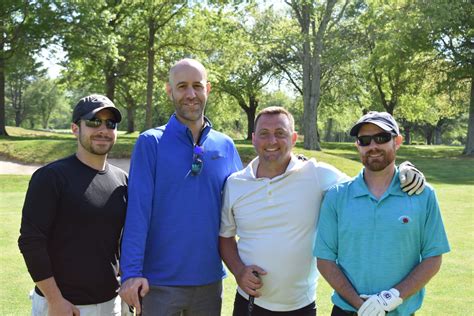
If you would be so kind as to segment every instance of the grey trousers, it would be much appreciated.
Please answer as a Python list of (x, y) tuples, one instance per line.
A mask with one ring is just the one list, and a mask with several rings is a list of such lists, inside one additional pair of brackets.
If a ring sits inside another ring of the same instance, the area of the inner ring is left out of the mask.
[(150, 292), (143, 298), (142, 305), (142, 316), (220, 316), (222, 303), (222, 281), (207, 285), (199, 286), (150, 286)]

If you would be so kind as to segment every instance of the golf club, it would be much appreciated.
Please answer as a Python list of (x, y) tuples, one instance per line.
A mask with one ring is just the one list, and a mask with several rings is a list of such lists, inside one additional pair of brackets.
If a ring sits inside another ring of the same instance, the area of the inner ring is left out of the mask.
[[(251, 316), (254, 306), (254, 301), (255, 297), (251, 295), (249, 295), (248, 310), (248, 316)], [(257, 277), (259, 277), (259, 275), (257, 271), (252, 271), (253, 274)]]

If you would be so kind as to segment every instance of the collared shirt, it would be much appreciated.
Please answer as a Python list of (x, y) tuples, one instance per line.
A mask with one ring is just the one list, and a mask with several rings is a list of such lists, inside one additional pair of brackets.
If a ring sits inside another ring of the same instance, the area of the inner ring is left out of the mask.
[(129, 200), (122, 244), (121, 265), (123, 282), (132, 277), (146, 277), (151, 285), (172, 286), (189, 286), (210, 284), (223, 278), (225, 274), (218, 250), (218, 240), (222, 191), (227, 177), (232, 173), (242, 168), (240, 158), (232, 140), (227, 136), (212, 129), (209, 121), (202, 130), (199, 144), (203, 150), (201, 157), (203, 163), (201, 172), (197, 175), (192, 175), (191, 170), (194, 146), (193, 135), (187, 126), (183, 124), (173, 114), (167, 125), (146, 131), (139, 136), (132, 155), (129, 186)]
[[(271, 178), (256, 178), (259, 159), (254, 159), (245, 169), (230, 176), (225, 186), (220, 235), (224, 237), (232, 237), (238, 235), (238, 251), (241, 259), (247, 265), (258, 265), (268, 273), (262, 276), (263, 287), (259, 290), (263, 295), (254, 301), (258, 306), (274, 311), (293, 311), (314, 302), (317, 275), (311, 251), (315, 236), (315, 226), (319, 213), (319, 208), (324, 191), (336, 183), (348, 179), (346, 175), (330, 165), (318, 162), (314, 160), (302, 161), (293, 156), (284, 174)], [(239, 288), (239, 293), (247, 298), (247, 294)]]
[[(328, 191), (322, 205), (318, 233), (313, 254), (318, 258), (335, 261), (354, 287), (357, 293), (370, 295), (392, 288), (401, 281), (424, 259), (445, 253), (450, 250), (435, 193), (432, 187), (427, 185), (421, 194), (409, 196), (401, 190), (397, 169), (389, 187), (380, 199), (376, 199), (370, 192), (364, 180), (363, 169), (359, 175), (349, 182), (335, 186)], [(387, 315), (407, 315), (415, 312), (421, 305), (424, 294), (423, 290), (404, 300), (403, 304)], [(334, 304), (345, 310), (355, 310), (336, 293), (331, 297)]]

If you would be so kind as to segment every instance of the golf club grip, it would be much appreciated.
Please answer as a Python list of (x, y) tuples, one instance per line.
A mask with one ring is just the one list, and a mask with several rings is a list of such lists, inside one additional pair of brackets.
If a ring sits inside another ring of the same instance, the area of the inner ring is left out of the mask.
[[(253, 295), (249, 295), (248, 310), (248, 316), (251, 316), (254, 306), (254, 302), (255, 298)], [(259, 277), (259, 275), (257, 271), (252, 271), (253, 274), (257, 277)]]
[(143, 287), (139, 287), (138, 292), (139, 301), (141, 313), (138, 314), (137, 312), (137, 316), (141, 316), (143, 311), (142, 309), (143, 307), (143, 303), (142, 305), (143, 298), (140, 293), (142, 288)]
[(136, 313), (136, 308), (135, 311), (135, 315), (137, 316), (141, 316), (143, 311), (142, 308), (143, 307), (142, 303), (142, 299), (143, 299), (140, 293), (142, 288), (141, 285), (138, 289), (138, 295), (140, 307), (141, 312), (140, 313)]
[(255, 297), (251, 295), (249, 296), (248, 309), (248, 314), (246, 315), (251, 316), (254, 306), (254, 301)]

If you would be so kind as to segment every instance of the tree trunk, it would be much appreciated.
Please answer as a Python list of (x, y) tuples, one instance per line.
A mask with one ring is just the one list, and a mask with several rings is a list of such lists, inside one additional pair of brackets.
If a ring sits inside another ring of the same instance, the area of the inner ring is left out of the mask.
[(433, 144), (436, 145), (441, 145), (442, 143), (442, 138), (443, 126), (446, 124), (447, 120), (443, 118), (442, 118), (440, 119), (439, 119), (435, 127), (434, 126)]
[(255, 96), (250, 96), (249, 99), (249, 106), (244, 108), (247, 116), (247, 140), (251, 140), (252, 138), (252, 134), (254, 130), (254, 124), (256, 113), (256, 111), (258, 107), (258, 100), (256, 100)]
[[(5, 104), (5, 70), (4, 47), (5, 44), (3, 38), (4, 34), (1, 34), (2, 38), (0, 40), (0, 136), (9, 136), (6, 130)], [(4, 27), (4, 23), (2, 19), (0, 19), (0, 28), (3, 33)]]
[[(6, 130), (5, 104), (5, 61), (3, 57), (0, 57), (0, 136), (9, 136)], [(0, 41), (0, 52), (3, 52), (3, 43), (4, 42)]]
[(404, 132), (405, 134), (404, 139), (404, 143), (405, 145), (409, 145), (411, 142), (411, 127), (409, 126), (404, 126)]
[(116, 75), (115, 70), (113, 66), (111, 66), (108, 70), (106, 74), (105, 73), (106, 79), (106, 95), (113, 103), (114, 101), (115, 95), (116, 79)]
[(41, 125), (43, 129), (46, 129), (47, 127), (48, 121), (47, 114), (47, 110), (44, 110), (42, 114), (42, 123)]
[(152, 117), (153, 111), (152, 107), (153, 103), (154, 78), (154, 67), (155, 53), (154, 48), (156, 28), (154, 19), (150, 15), (148, 23), (148, 35), (147, 58), (147, 83), (146, 104), (145, 125), (145, 129), (149, 129), (153, 127), (152, 124)]
[(470, 156), (474, 156), (474, 85), (474, 76), (472, 76), (471, 79), (471, 91), (470, 96), (469, 115), (468, 128), (466, 144), (463, 154)]
[[(337, 0), (328, 0), (326, 6), (323, 17), (316, 32), (315, 21), (313, 16), (312, 7), (310, 3), (305, 2), (302, 7), (302, 17), (300, 24), (305, 37), (303, 47), (303, 72), (304, 116), (304, 149), (321, 150), (318, 134), (317, 111), (320, 100), (321, 86), (321, 58), (324, 47), (323, 42), (324, 38), (336, 1)], [(313, 48), (311, 51), (311, 36), (313, 43)]]
[(132, 133), (135, 131), (134, 122), (135, 110), (134, 106), (133, 108), (128, 106), (126, 109), (127, 113), (127, 133)]
[(433, 127), (429, 126), (428, 125), (425, 129), (425, 133), (426, 143), (428, 145), (432, 145), (433, 143)]
[(434, 129), (434, 145), (438, 145), (442, 144), (442, 130), (441, 126), (436, 126)]
[(303, 145), (305, 149), (311, 149), (312, 144), (311, 139), (314, 139), (313, 135), (315, 135), (313, 115), (314, 111), (311, 107), (311, 76), (312, 72), (311, 57), (310, 24), (311, 18), (311, 6), (307, 3), (302, 5), (300, 24), (304, 38), (303, 45), (303, 59), (302, 63), (303, 81), (303, 104), (304, 108), (303, 119), (304, 141)]
[(327, 124), (327, 126), (325, 136), (325, 141), (328, 142), (332, 141), (332, 131), (334, 123), (334, 119), (330, 118), (329, 117)]
[[(51, 118), (51, 113), (54, 109), (55, 105), (51, 103), (48, 99), (45, 99), (44, 102), (48, 104), (47, 105), (43, 113), (43, 121), (42, 119), (43, 125), (43, 129), (47, 129), (49, 124), (50, 116)], [(49, 96), (48, 97), (49, 99)]]
[(247, 127), (247, 140), (252, 140), (252, 134), (254, 129), (255, 111), (256, 113), (255, 109), (249, 108), (248, 112), (247, 110), (246, 113), (248, 122)]
[(20, 83), (18, 84), (19, 88), (14, 91), (12, 91), (12, 95), (11, 100), (12, 98), (12, 104), (15, 111), (15, 125), (16, 127), (20, 127), (24, 117), (24, 113), (25, 111), (22, 99), (22, 84)]
[[(304, 143), (306, 149), (316, 150), (320, 151), (321, 149), (318, 134), (318, 124), (317, 117), (318, 115), (317, 110), (319, 105), (321, 90), (320, 86), (321, 80), (321, 57), (323, 49), (323, 38), (324, 30), (321, 29), (325, 20), (323, 19), (315, 38), (314, 43), (314, 50), (312, 58), (312, 66), (310, 98), (308, 106), (308, 118), (304, 120), (307, 124), (305, 130), (310, 132), (307, 138), (305, 134)], [(327, 7), (331, 4), (328, 2)], [(327, 20), (326, 26), (329, 21), (330, 20)], [(314, 30), (314, 23), (313, 28)]]
[(124, 97), (127, 107), (126, 105), (127, 117), (127, 133), (133, 133), (135, 130), (134, 122), (135, 118), (135, 110), (137, 106), (136, 102), (129, 88), (127, 87), (125, 92), (124, 90)]
[(20, 126), (22, 122), (22, 117), (21, 112), (18, 108), (15, 112), (15, 125), (16, 127), (20, 127)]

